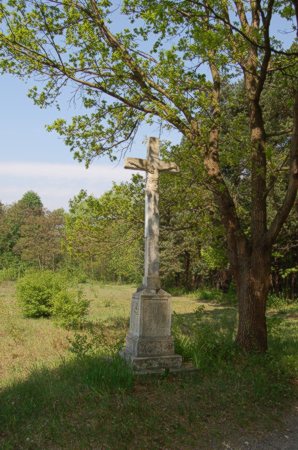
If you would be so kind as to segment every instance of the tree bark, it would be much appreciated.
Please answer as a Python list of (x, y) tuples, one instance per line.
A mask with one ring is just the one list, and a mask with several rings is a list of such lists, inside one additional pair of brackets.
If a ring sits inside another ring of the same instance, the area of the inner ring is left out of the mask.
[(213, 110), (214, 122), (209, 134), (209, 143), (205, 156), (205, 166), (211, 179), (215, 199), (220, 211), (223, 225), (226, 229), (229, 259), (237, 289), (238, 305), (238, 328), (236, 342), (243, 350), (265, 352), (267, 348), (266, 303), (270, 285), (270, 265), (271, 249), (266, 238), (266, 221), (267, 221), (265, 192), (266, 188), (266, 171), (265, 136), (262, 112), (258, 102), (255, 98), (256, 92), (256, 78), (251, 75), (246, 78), (246, 87), (251, 96), (250, 107), (250, 118), (252, 149), (252, 196), (251, 231), (251, 240), (244, 234), (237, 214), (236, 207), (220, 171), (219, 160), (219, 127), (217, 121), (220, 115), (220, 76), (215, 66), (210, 65), (214, 83), (213, 94)]
[(267, 349), (266, 303), (270, 285), (270, 262), (271, 248), (266, 248), (265, 244), (261, 247), (256, 249), (250, 254), (243, 255), (240, 259), (241, 263), (234, 271), (234, 277), (236, 282), (238, 302), (238, 327), (236, 339), (237, 344), (243, 349), (249, 352), (255, 351), (264, 353)]
[(191, 285), (191, 279), (190, 275), (191, 275), (190, 271), (191, 263), (190, 253), (187, 251), (185, 251), (184, 254), (184, 288), (185, 286), (186, 290), (190, 290), (192, 286)]

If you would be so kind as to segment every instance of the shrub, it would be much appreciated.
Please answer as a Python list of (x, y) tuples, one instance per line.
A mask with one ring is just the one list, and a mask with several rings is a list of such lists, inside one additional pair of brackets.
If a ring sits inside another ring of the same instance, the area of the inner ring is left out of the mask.
[(275, 309), (279, 309), (286, 306), (292, 301), (282, 295), (277, 295), (273, 293), (272, 293), (268, 295), (267, 306), (269, 308)]
[(214, 301), (217, 303), (222, 304), (226, 304), (235, 305), (237, 302), (235, 287), (231, 284), (227, 292), (222, 292), (224, 291), (214, 288), (204, 288), (199, 290), (194, 293), (197, 299), (201, 301)]
[(89, 301), (83, 297), (81, 291), (75, 290), (66, 290), (64, 289), (56, 294), (53, 299), (53, 303), (52, 312), (56, 322), (61, 326), (68, 329), (72, 328), (76, 329), (82, 327), (86, 319), (88, 312), (89, 305)]
[(205, 289), (201, 289), (198, 293), (198, 298), (199, 300), (214, 301), (212, 300), (220, 301), (222, 297), (222, 292), (217, 289), (213, 288), (203, 288)]
[(53, 272), (49, 271), (43, 271), (41, 272), (32, 272), (27, 274), (17, 282), (17, 297), (25, 317), (37, 318), (38, 317), (47, 317), (51, 315), (53, 298), (57, 293), (63, 289), (65, 282), (63, 279)]

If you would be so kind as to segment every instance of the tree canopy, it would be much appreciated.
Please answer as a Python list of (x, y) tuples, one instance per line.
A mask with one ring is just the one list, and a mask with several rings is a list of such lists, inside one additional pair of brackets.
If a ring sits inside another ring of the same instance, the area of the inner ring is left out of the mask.
[(0, 215), (0, 269), (5, 268), (12, 268), (18, 273), (23, 265), (39, 267), (40, 269), (51, 268), (55, 269), (62, 257), (62, 245), (61, 245), (64, 229), (64, 210), (57, 210), (50, 212), (45, 209), (41, 200), (38, 194), (32, 191), (28, 191), (23, 195), (21, 199), (14, 204), (2, 207)]

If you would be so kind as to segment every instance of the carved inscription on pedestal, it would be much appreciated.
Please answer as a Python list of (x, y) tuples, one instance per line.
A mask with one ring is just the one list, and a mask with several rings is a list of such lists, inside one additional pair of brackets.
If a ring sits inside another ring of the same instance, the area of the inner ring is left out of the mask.
[(142, 304), (142, 336), (170, 336), (171, 316), (171, 311), (170, 306), (169, 299), (165, 300), (156, 300), (151, 299), (148, 301), (144, 301)]

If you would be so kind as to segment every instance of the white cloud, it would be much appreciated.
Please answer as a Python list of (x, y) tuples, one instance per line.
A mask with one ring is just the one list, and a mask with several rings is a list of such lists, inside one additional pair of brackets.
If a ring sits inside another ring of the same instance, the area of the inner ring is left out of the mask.
[(8, 204), (19, 200), (26, 191), (33, 190), (39, 194), (45, 206), (50, 209), (62, 207), (67, 208), (69, 200), (82, 189), (86, 189), (89, 194), (93, 194), (99, 196), (112, 187), (112, 182), (128, 181), (133, 173), (120, 166), (94, 164), (87, 170), (83, 165), (75, 164), (66, 164), (15, 162), (2, 162), (0, 165), (0, 199), (3, 203)]
[(93, 165), (86, 169), (83, 165), (67, 164), (41, 163), (25, 163), (5, 162), (0, 164), (0, 176), (10, 176), (32, 178), (48, 177), (52, 179), (65, 179), (65, 178), (73, 180), (84, 179), (95, 179), (103, 181), (120, 181), (129, 179), (130, 175), (126, 170), (119, 166), (97, 165)]

